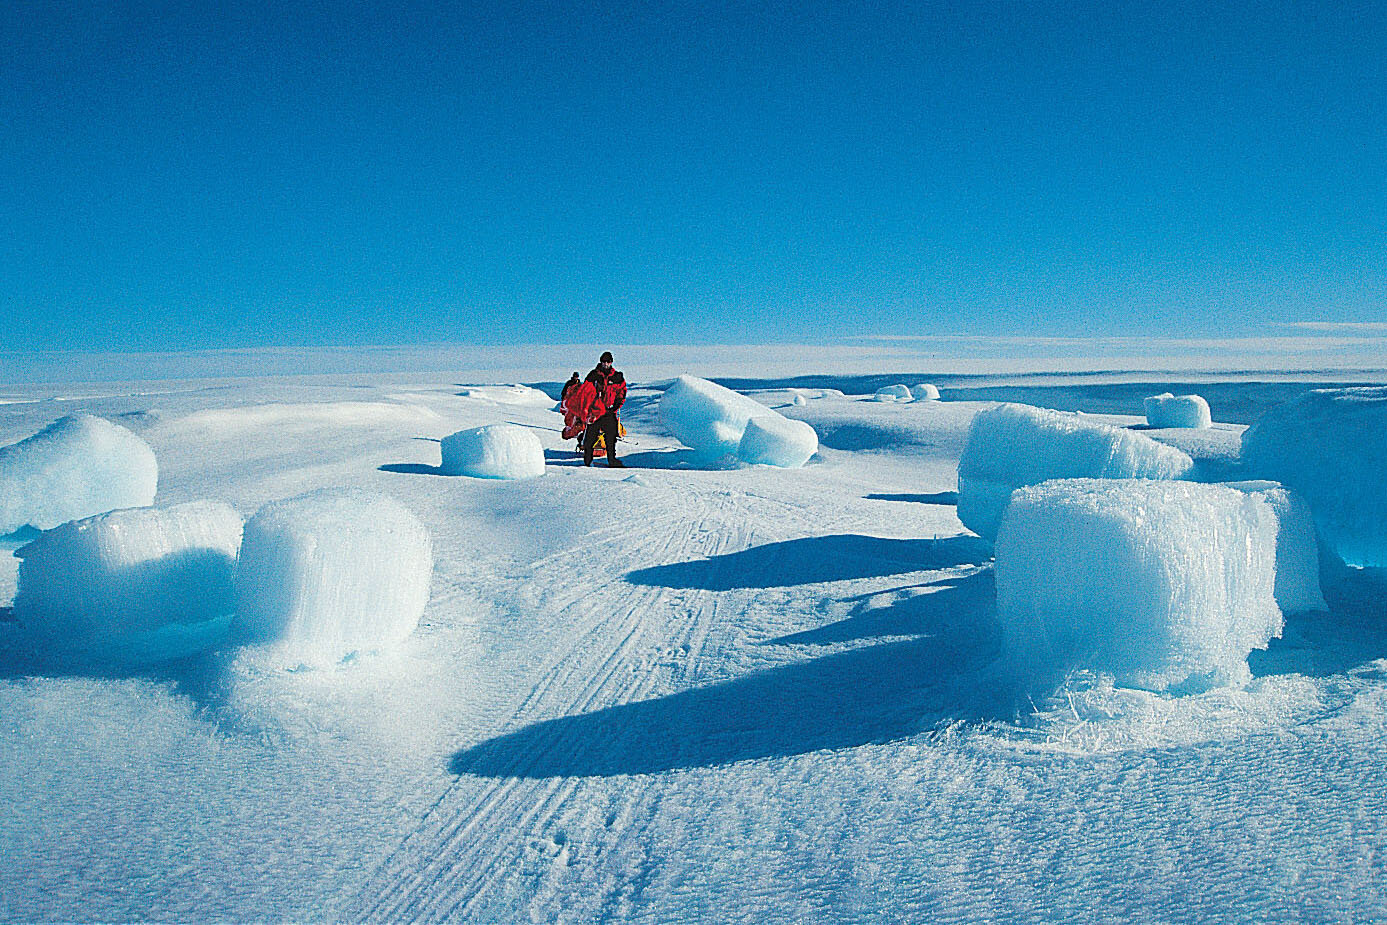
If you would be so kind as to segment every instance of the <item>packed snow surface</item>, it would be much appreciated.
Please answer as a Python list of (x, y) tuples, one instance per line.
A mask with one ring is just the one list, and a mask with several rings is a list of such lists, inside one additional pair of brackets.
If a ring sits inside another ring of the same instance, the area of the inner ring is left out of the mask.
[(1387, 386), (1313, 391), (1267, 412), (1242, 435), (1242, 459), (1249, 477), (1277, 481), (1303, 495), (1310, 503), (1321, 539), (1349, 565), (1387, 567)]
[(458, 394), (463, 397), (479, 399), (504, 404), (548, 408), (554, 404), (554, 400), (546, 393), (538, 389), (518, 384), (511, 385), (484, 385), (463, 387)]
[(1313, 516), (1308, 503), (1296, 493), (1270, 480), (1224, 483), (1229, 487), (1257, 495), (1267, 502), (1277, 519), (1277, 541), (1275, 597), (1280, 609), (1287, 613), (1326, 610), (1327, 606), (1321, 589), (1320, 558)]
[(431, 536), (418, 518), (393, 499), (356, 490), (326, 489), (264, 506), (246, 523), (236, 579), (236, 611), (231, 630), (238, 641), (265, 645), (286, 665), (331, 666), (352, 653), (385, 649), (405, 639), (416, 628), (428, 598), (433, 559)]
[(198, 501), (162, 508), (123, 509), (64, 524), (46, 531), (14, 554), (22, 559), (13, 611), (28, 642), (49, 658), (119, 661), (127, 654), (131, 638), (172, 624), (192, 624), (228, 616), (233, 609), (232, 577), (242, 532), (242, 518), (224, 502)]
[(909, 402), (913, 400), (912, 390), (904, 384), (895, 384), (878, 389), (872, 398), (879, 402)]
[(1282, 616), (1273, 595), (1276, 566), (1276, 518), (1263, 497), (1220, 486), (1134, 479), (1061, 479), (1017, 490), (1008, 506), (996, 540), (997, 603), (1005, 653), (1026, 677), (1052, 682), (1079, 668), (1110, 673), (1119, 684), (1152, 690), (1205, 690), (1212, 686), (1244, 684), (1251, 679), (1246, 657), (1282, 633)]
[(910, 392), (914, 401), (926, 401), (939, 400), (940, 396), (939, 389), (935, 385), (928, 383), (919, 383), (910, 387)]
[(1184, 395), (1176, 396), (1167, 392), (1158, 395), (1147, 397), (1144, 401), (1144, 409), (1148, 425), (1154, 428), (1209, 428), (1213, 422), (1207, 401), (1199, 395)]
[(686, 446), (707, 457), (718, 457), (737, 453), (748, 421), (754, 417), (777, 416), (775, 411), (744, 395), (704, 379), (684, 375), (677, 378), (663, 393), (659, 400), (659, 413), (664, 426)]
[(958, 516), (967, 527), (987, 539), (994, 538), (1013, 489), (1059, 478), (1092, 478), (1175, 479), (1189, 477), (1195, 463), (1188, 454), (1133, 431), (1122, 429), (1086, 416), (1008, 402), (975, 415), (958, 468)]
[(0, 448), (0, 536), (27, 526), (42, 529), (119, 508), (148, 506), (154, 502), (158, 478), (158, 466), (154, 452), (144, 440), (125, 428), (90, 414), (75, 414), (61, 418), (25, 440)]
[(789, 419), (779, 416), (762, 415), (750, 419), (747, 423), (737, 451), (738, 459), (747, 464), (761, 464), (786, 468), (797, 468), (802, 466), (817, 452), (818, 444), (817, 435), (812, 426), (802, 421)]
[[(428, 529), (436, 561), (429, 597), (414, 633), (376, 653), (360, 650), (325, 670), (226, 637), (231, 617), (153, 630), (163, 643), (187, 642), (183, 659), (59, 667), (33, 658), (11, 606), (22, 561), (9, 556), (39, 533), (0, 537), (0, 919), (18, 921), (630, 922), (634, 923), (1384, 921), (1387, 913), (1387, 695), (1387, 591), (1371, 570), (1351, 570), (1324, 589), (1330, 610), (1287, 614), (1283, 636), (1247, 656), (1248, 683), (1173, 694), (1125, 686), (1110, 672), (1076, 667), (1057, 688), (1004, 671), (992, 544), (969, 533), (956, 516), (958, 466), (974, 415), (1000, 401), (1080, 409), (1110, 426), (1144, 427), (1142, 398), (1165, 390), (1204, 393), (1227, 421), (1206, 430), (1143, 431), (1236, 470), (1241, 429), (1270, 404), (1307, 391), (1306, 381), (1028, 377), (938, 379), (951, 401), (898, 404), (862, 400), (882, 384), (943, 376), (933, 364), (902, 366), (876, 345), (851, 379), (812, 367), (738, 385), (818, 432), (819, 452), (802, 470), (707, 464), (667, 429), (658, 410), (663, 382), (630, 392), (623, 471), (583, 467), (550, 407), (458, 397), (462, 382), (561, 382), (578, 361), (520, 350), (514, 367), (199, 381), (5, 386), (0, 442), (15, 442), (71, 411), (89, 411), (136, 431), (158, 452), (161, 506), (217, 498), (244, 514), (331, 486), (395, 499)], [(510, 481), (442, 476), (438, 440), (461, 430), (505, 422), (528, 425), (548, 454), (545, 478)], [(762, 378), (793, 364), (767, 349), (729, 354), (688, 348), (657, 371), (626, 359), (630, 378), (650, 384), (683, 370)], [(396, 545), (324, 558), (349, 608), (402, 571)], [(333, 549), (381, 518), (374, 504), (312, 530), (298, 519), (283, 544), (321, 532)], [(261, 584), (260, 592), (288, 598), (313, 584), (308, 563), (303, 585)]]
[(543, 475), (545, 470), (544, 447), (535, 432), (523, 426), (506, 423), (497, 423), (460, 431), (443, 438), (441, 442), (442, 471), (447, 474), (493, 479), (525, 479)]

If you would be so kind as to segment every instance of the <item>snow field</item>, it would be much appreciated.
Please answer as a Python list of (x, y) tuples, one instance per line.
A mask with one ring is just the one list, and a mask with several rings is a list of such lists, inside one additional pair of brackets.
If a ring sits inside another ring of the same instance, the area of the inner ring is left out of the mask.
[(1007, 403), (978, 412), (972, 422), (958, 469), (958, 515), (963, 524), (987, 540), (994, 539), (1011, 495), (1016, 488), (1059, 478), (1088, 478), (1177, 479), (1189, 477), (1195, 463), (1188, 454), (1139, 434), (1073, 414), (1019, 404)]
[(1321, 540), (1350, 566), (1387, 567), (1387, 386), (1317, 390), (1268, 411), (1243, 434), (1241, 456), (1249, 477), (1274, 480), (1301, 494), (1310, 504)]
[(940, 399), (940, 394), (938, 389), (935, 385), (927, 383), (919, 383), (910, 387), (910, 392), (914, 401), (935, 401)]
[(1257, 496), (1266, 501), (1277, 518), (1277, 540), (1275, 596), (1278, 605), (1284, 613), (1327, 610), (1327, 606), (1321, 590), (1319, 552), (1312, 512), (1304, 499), (1275, 482), (1263, 481), (1246, 481), (1222, 484)]
[(461, 397), (479, 399), (503, 404), (544, 408), (551, 408), (555, 402), (549, 395), (538, 389), (518, 384), (511, 385), (482, 385), (465, 387), (457, 394)]
[(778, 416), (760, 416), (750, 419), (747, 423), (737, 451), (738, 459), (747, 464), (761, 464), (787, 468), (801, 468), (818, 450), (818, 439), (813, 427), (802, 421), (788, 419)]
[(1277, 517), (1261, 496), (1225, 487), (1183, 482), (1133, 479), (1062, 479), (1018, 489), (1007, 508), (996, 539), (995, 564), (998, 614), (1006, 656), (1022, 677), (1037, 685), (1051, 684), (1077, 668), (1110, 673), (1118, 684), (1156, 691), (1188, 692), (1248, 682), (1247, 655), (1281, 634), (1283, 619), (1274, 599), (1277, 547)]
[(1207, 428), (1212, 425), (1212, 418), (1207, 401), (1199, 395), (1188, 395), (1176, 396), (1168, 392), (1144, 398), (1144, 410), (1148, 425), (1154, 428), (1185, 428), (1198, 429)]
[(131, 638), (175, 624), (193, 624), (228, 616), (233, 608), (232, 578), (242, 531), (241, 516), (221, 502), (201, 501), (167, 507), (118, 510), (54, 527), (15, 553), (22, 559), (14, 611), (29, 644), (45, 659), (75, 658), (120, 662)]
[(402, 640), (415, 630), (428, 599), (434, 559), (430, 534), (412, 513), (389, 497), (350, 489), (326, 489), (265, 505), (246, 523), (236, 582), (236, 613), (232, 623), (233, 638), (246, 643), (267, 644), (271, 657), (287, 665), (332, 666), (355, 652), (382, 649)]
[[(743, 462), (788, 467), (802, 466), (817, 449), (817, 437), (811, 425), (786, 419), (775, 411), (744, 395), (703, 379), (681, 375), (665, 391), (659, 401), (659, 416), (670, 433), (702, 457), (712, 459), (735, 455)], [(748, 424), (753, 419), (759, 424), (747, 440)]]
[(447, 474), (493, 479), (521, 479), (544, 475), (545, 461), (542, 443), (532, 429), (513, 424), (496, 423), (457, 432), (443, 438), (441, 442), (442, 471)]
[(151, 446), (129, 430), (89, 414), (75, 414), (57, 420), (29, 438), (0, 449), (0, 535), (9, 534), (27, 525), (44, 530), (73, 520), (122, 508), (143, 507), (153, 503), (158, 481), (158, 464)]

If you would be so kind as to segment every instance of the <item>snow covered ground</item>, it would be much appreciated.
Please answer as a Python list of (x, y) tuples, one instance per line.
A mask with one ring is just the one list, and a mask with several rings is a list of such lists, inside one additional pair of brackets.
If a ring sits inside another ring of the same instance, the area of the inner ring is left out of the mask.
[[(62, 415), (85, 410), (132, 429), (157, 452), (159, 505), (217, 499), (249, 518), (264, 503), (331, 486), (386, 493), (414, 513), (433, 535), (433, 591), (419, 628), (399, 650), (317, 670), (274, 669), (227, 644), (194, 658), (138, 669), (47, 671), (25, 661), (9, 611), (0, 615), (0, 920), (634, 921), (639, 922), (1376, 920), (1387, 916), (1387, 595), (1370, 575), (1331, 595), (1330, 612), (1290, 617), (1284, 637), (1251, 657), (1251, 685), (1176, 698), (1114, 687), (1100, 677), (1075, 676), (1051, 698), (1023, 698), (1000, 680), (990, 546), (964, 530), (955, 513), (957, 464), (972, 415), (1001, 399), (1090, 412), (1178, 446), (1218, 477), (1237, 473), (1239, 434), (1261, 410), (1306, 391), (1313, 376), (963, 378), (931, 374), (945, 400), (897, 405), (869, 401), (899, 376), (813, 377), (732, 384), (818, 431), (820, 452), (804, 469), (704, 468), (662, 430), (651, 376), (620, 361), (632, 383), (622, 470), (585, 469), (558, 433), (561, 419), (526, 390), (485, 388), (439, 373), (5, 387), (0, 445), (23, 439)], [(542, 478), (506, 482), (442, 474), (439, 439), (500, 421), (528, 427), (542, 439), (548, 464)], [(1211, 430), (1147, 430), (1141, 398), (1165, 391), (1204, 394), (1213, 409)], [(0, 607), (15, 595), (20, 533), (0, 538)]]

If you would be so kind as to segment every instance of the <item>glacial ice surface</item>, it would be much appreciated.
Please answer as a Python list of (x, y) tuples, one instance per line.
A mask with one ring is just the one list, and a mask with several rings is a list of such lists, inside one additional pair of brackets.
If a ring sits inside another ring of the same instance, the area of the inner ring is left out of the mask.
[(1140, 433), (1107, 425), (1081, 415), (1008, 402), (979, 412), (973, 419), (958, 469), (958, 515), (964, 525), (986, 539), (993, 540), (1013, 490), (1052, 479), (1083, 478), (1179, 479), (1189, 476), (1195, 464), (1188, 454), (1160, 443)]
[(545, 462), (542, 443), (533, 430), (516, 424), (496, 423), (457, 432), (443, 438), (441, 442), (442, 470), (447, 474), (493, 479), (521, 479), (544, 475)]
[(1308, 503), (1296, 493), (1272, 481), (1244, 481), (1222, 484), (1258, 496), (1267, 502), (1278, 520), (1275, 595), (1278, 606), (1285, 613), (1327, 610), (1327, 605), (1321, 589), (1319, 551), (1313, 516)]
[(995, 568), (998, 613), (1006, 656), (1024, 678), (1036, 683), (1056, 682), (1073, 670), (1088, 669), (1112, 675), (1118, 684), (1155, 691), (1191, 692), (1250, 681), (1247, 655), (1281, 634), (1283, 619), (1274, 599), (1277, 519), (1264, 498), (1228, 487), (1187, 482), (1128, 479), (1062, 479), (1022, 488), (1012, 496), (996, 539)]
[(14, 444), (0, 448), (0, 535), (9, 534), (26, 525), (45, 530), (73, 520), (121, 508), (144, 507), (154, 503), (159, 472), (154, 452), (145, 441), (127, 429), (90, 414), (76, 414), (59, 419), (32, 436)]
[(1277, 481), (1302, 495), (1310, 504), (1321, 539), (1350, 566), (1387, 567), (1387, 386), (1315, 390), (1266, 412), (1242, 436), (1242, 460), (1248, 477)]
[(357, 490), (326, 489), (265, 505), (246, 523), (236, 583), (237, 611), (232, 623), (233, 635), (241, 642), (264, 644), (283, 665), (331, 666), (352, 653), (386, 648), (403, 640), (415, 630), (428, 599), (433, 557), (430, 533), (414, 515), (390, 497)]

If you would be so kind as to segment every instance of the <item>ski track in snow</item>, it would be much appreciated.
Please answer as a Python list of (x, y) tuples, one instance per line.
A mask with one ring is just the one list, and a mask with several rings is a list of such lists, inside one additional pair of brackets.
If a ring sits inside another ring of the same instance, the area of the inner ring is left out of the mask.
[[(658, 681), (655, 662), (679, 679), (694, 674), (703, 649), (718, 627), (720, 607), (738, 611), (738, 600), (719, 600), (724, 593), (695, 589), (673, 594), (667, 589), (629, 584), (624, 575), (637, 567), (704, 556), (728, 568), (718, 557), (773, 538), (758, 535), (744, 507), (726, 492), (696, 494), (696, 511), (665, 515), (636, 537), (622, 537), (630, 529), (616, 526), (589, 535), (582, 548), (559, 553), (534, 563), (535, 570), (565, 571), (565, 566), (582, 558), (588, 544), (620, 545), (603, 580), (560, 589), (541, 602), (535, 618), (572, 627), (572, 642), (545, 671), (501, 732), (509, 732), (543, 719), (584, 713), (642, 699)], [(341, 912), (345, 918), (379, 921), (473, 919), (500, 882), (513, 874), (526, 845), (545, 842), (567, 851), (555, 820), (585, 802), (582, 789), (606, 790), (606, 782), (584, 778), (530, 778), (524, 772), (568, 752), (605, 747), (574, 734), (552, 741), (549, 751), (534, 753), (507, 778), (485, 778), (463, 773), (427, 813), (419, 826)], [(608, 811), (610, 839), (644, 823), (640, 807), (652, 809), (650, 790), (660, 787), (657, 776), (624, 777), (617, 807)], [(782, 502), (775, 505), (801, 528), (824, 527), (823, 517)], [(543, 877), (534, 902), (543, 907)]]

